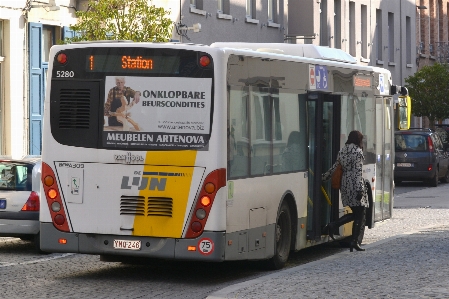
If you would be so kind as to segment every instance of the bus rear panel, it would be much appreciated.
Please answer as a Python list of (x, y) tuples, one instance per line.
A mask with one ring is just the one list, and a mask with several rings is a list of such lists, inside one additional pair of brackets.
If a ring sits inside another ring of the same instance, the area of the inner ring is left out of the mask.
[(52, 252), (71, 252), (106, 255), (127, 255), (165, 258), (223, 260), (225, 226), (213, 221), (208, 224), (213, 230), (206, 230), (206, 224), (214, 203), (223, 193), (220, 189), (226, 185), (225, 161), (209, 158), (207, 152), (216, 142), (211, 139), (214, 105), (213, 89), (214, 73), (214, 60), (211, 54), (196, 50), (174, 49), (161, 46), (151, 47), (136, 47), (134, 43), (117, 46), (80, 44), (74, 47), (58, 46), (53, 48), (51, 54), (51, 88), (47, 98), (43, 145), (43, 168), (42, 183), (48, 207), (41, 212), (41, 250)]

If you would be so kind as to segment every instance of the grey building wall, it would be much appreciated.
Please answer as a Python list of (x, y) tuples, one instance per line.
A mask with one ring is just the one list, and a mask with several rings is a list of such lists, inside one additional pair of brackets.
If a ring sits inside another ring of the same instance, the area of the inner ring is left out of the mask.
[(214, 42), (262, 42), (283, 43), (286, 29), (287, 19), (287, 0), (274, 0), (277, 6), (274, 23), (268, 20), (268, 0), (255, 0), (251, 1), (255, 7), (255, 14), (251, 17), (247, 17), (246, 0), (234, 0), (224, 1), (225, 4), (229, 2), (229, 5), (224, 5), (224, 11), (218, 12), (218, 0), (197, 0), (196, 6), (192, 5), (189, 0), (181, 0), (181, 23), (189, 27), (197, 23), (201, 23), (201, 32), (196, 33), (189, 29), (186, 34), (190, 41), (187, 38), (174, 34), (175, 39), (178, 37), (183, 42), (188, 42), (204, 44), (208, 45)]
[[(382, 67), (390, 70), (395, 85), (405, 85), (404, 79), (416, 72), (416, 12), (417, 8), (414, 0), (359, 0), (355, 1), (343, 0), (310, 0), (306, 1), (290, 1), (288, 9), (289, 18), (287, 38), (291, 43), (305, 43), (340, 48), (357, 58), (359, 64)], [(300, 17), (293, 19), (293, 14)]]

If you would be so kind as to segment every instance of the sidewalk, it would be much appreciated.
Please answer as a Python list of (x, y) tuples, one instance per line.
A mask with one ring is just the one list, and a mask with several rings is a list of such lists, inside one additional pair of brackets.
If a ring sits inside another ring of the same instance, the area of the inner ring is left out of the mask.
[(377, 223), (374, 229), (366, 230), (366, 237), (364, 241), (365, 252), (352, 252), (347, 251), (313, 262), (281, 271), (262, 277), (227, 287), (210, 295), (207, 299), (236, 298), (344, 298), (449, 298), (449, 209), (427, 209), (395, 209), (393, 218), (381, 223)]

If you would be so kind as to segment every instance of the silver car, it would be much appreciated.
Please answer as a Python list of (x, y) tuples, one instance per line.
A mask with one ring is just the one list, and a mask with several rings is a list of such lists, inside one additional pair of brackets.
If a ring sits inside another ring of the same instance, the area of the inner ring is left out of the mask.
[(18, 237), (24, 240), (33, 240), (37, 249), (40, 247), (39, 237), (40, 183), (41, 175), (41, 160), (40, 156), (27, 156), (20, 160), (0, 158), (0, 237)]

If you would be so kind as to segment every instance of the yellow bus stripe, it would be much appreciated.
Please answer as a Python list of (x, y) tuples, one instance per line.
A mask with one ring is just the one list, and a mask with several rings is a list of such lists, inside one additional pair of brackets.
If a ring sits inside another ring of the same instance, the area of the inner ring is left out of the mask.
[(180, 238), (183, 230), (185, 214), (188, 209), (187, 204), (191, 186), (197, 152), (193, 150), (185, 151), (155, 151), (147, 152), (143, 171), (142, 178), (148, 181), (148, 186), (139, 192), (139, 196), (145, 197), (145, 215), (137, 215), (134, 220), (133, 235), (143, 236), (160, 237)]

